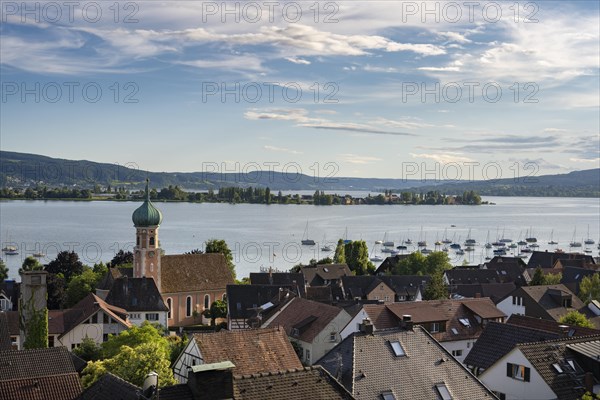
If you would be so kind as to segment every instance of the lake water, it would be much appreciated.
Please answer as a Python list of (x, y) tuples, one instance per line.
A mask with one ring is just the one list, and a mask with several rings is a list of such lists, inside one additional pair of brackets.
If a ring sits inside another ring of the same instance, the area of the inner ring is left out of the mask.
[[(427, 240), (432, 250), (436, 239), (442, 240), (446, 229), (448, 238), (463, 243), (469, 233), (480, 244), (474, 252), (465, 254), (469, 263), (481, 263), (487, 254), (494, 255), (482, 247), (489, 236), (490, 243), (503, 236), (517, 241), (529, 235), (537, 237), (541, 250), (556, 248), (547, 244), (553, 230), (553, 239), (559, 242), (558, 247), (568, 251), (576, 229), (575, 239), (582, 242), (588, 236), (596, 241), (592, 255), (598, 256), (597, 244), (600, 237), (600, 199), (560, 198), (484, 197), (497, 205), (471, 206), (343, 206), (219, 204), (155, 203), (164, 216), (159, 235), (160, 243), (166, 254), (177, 254), (203, 247), (203, 242), (212, 238), (225, 239), (234, 253), (239, 278), (269, 266), (285, 271), (295, 264), (332, 254), (319, 250), (323, 239), (335, 248), (335, 242), (342, 237), (365, 240), (374, 254), (381, 254), (374, 242), (385, 238), (398, 244), (404, 239)], [(18, 268), (26, 256), (35, 252), (46, 253), (40, 261), (47, 263), (61, 250), (75, 250), (86, 264), (110, 260), (119, 249), (131, 250), (134, 243), (134, 230), (130, 215), (140, 204), (132, 202), (1, 201), (0, 206), (0, 241), (3, 247), (12, 242), (19, 247), (19, 255), (2, 255), (9, 267), (11, 278), (18, 278)], [(308, 222), (308, 237), (317, 242), (317, 246), (309, 247), (299, 245)], [(450, 251), (453, 264), (461, 264), (464, 258)]]

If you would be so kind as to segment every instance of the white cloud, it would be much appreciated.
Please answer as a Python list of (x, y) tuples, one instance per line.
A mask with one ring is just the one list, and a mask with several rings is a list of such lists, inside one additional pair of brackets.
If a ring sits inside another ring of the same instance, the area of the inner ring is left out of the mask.
[(431, 159), (437, 162), (446, 164), (452, 162), (456, 163), (463, 162), (472, 162), (473, 159), (465, 156), (460, 153), (419, 153), (421, 154), (409, 153), (414, 158), (420, 158)]
[(275, 152), (281, 152), (286, 153), (300, 155), (298, 154), (303, 154), (302, 152), (286, 148), (278, 147), (270, 145), (266, 145), (262, 147), (266, 150), (267, 150)]
[(337, 156), (341, 161), (352, 164), (358, 164), (362, 165), (371, 164), (382, 160), (381, 158), (370, 156), (362, 156), (354, 154), (338, 154)]
[(312, 63), (309, 61), (304, 59), (293, 57), (285, 57), (284, 59), (292, 63), (297, 64), (305, 65), (309, 65)]

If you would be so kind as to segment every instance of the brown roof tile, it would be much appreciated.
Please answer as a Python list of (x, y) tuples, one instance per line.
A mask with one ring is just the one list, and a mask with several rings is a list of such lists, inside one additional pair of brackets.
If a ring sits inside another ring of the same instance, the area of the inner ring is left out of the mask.
[(506, 322), (507, 324), (511, 324), (558, 334), (568, 334), (569, 330), (574, 330), (570, 336), (582, 336), (599, 334), (600, 331), (596, 329), (582, 327), (562, 324), (556, 321), (538, 318), (522, 315), (512, 314)]
[(161, 257), (161, 291), (163, 294), (167, 293), (188, 292), (193, 291), (225, 289), (228, 284), (235, 284), (234, 280), (230, 270), (227, 265), (225, 258), (222, 254), (210, 253), (212, 254), (194, 254), (166, 255)]
[(377, 330), (385, 329), (394, 328), (399, 326), (399, 322), (402, 318), (399, 318), (393, 313), (383, 304), (366, 304), (362, 307), (369, 317), (369, 318)]
[(68, 374), (30, 378), (0, 381), (0, 398), (3, 400), (72, 400), (77, 399), (81, 392), (81, 387), (77, 373)]
[(234, 381), (234, 398), (242, 400), (278, 400), (282, 399), (291, 400), (298, 400), (315, 399), (324, 400), (353, 399), (352, 395), (326, 371), (320, 367), (312, 367), (271, 374), (260, 374), (248, 376), (235, 376)]
[(195, 334), (194, 339), (201, 352), (204, 362), (208, 364), (225, 361), (231, 361), (236, 367), (234, 371), (237, 374), (252, 374), (262, 372), (273, 372), (303, 367), (283, 329), (275, 328), (262, 329), (229, 331), (222, 330), (216, 333), (209, 333)]
[[(294, 336), (303, 341), (309, 343), (338, 316), (342, 312), (347, 314), (344, 310), (338, 307), (304, 299), (298, 298), (294, 298), (269, 324), (269, 326), (282, 326), (288, 335), (292, 336), (292, 329), (297, 328), (300, 332), (298, 336)], [(307, 322), (311, 317), (315, 317), (312, 321)], [(304, 324), (302, 327), (298, 324)]]

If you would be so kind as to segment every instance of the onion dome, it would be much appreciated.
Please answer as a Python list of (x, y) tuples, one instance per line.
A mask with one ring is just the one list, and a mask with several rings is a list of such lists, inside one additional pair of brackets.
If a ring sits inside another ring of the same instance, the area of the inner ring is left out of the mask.
[(162, 213), (152, 204), (150, 200), (149, 189), (149, 178), (146, 181), (146, 198), (143, 204), (134, 211), (132, 215), (132, 220), (135, 227), (143, 227), (158, 226), (162, 221)]

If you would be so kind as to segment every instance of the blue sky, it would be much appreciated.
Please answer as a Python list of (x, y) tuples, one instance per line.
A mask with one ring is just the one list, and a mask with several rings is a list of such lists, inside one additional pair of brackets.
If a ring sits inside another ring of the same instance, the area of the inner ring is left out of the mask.
[(0, 146), (4, 150), (35, 153), (56, 157), (135, 165), (154, 171), (199, 171), (216, 162), (222, 170), (253, 169), (256, 165), (299, 166), (306, 174), (398, 178), (436, 177), (441, 178), (508, 177), (596, 168), (600, 167), (599, 110), (599, 2), (593, 1), (482, 2), (470, 9), (467, 2), (429, 1), (425, 10), (421, 1), (255, 2), (243, 9), (244, 2), (228, 2), (226, 14), (223, 2), (118, 2), (118, 16), (112, 2), (80, 2), (71, 11), (61, 3), (31, 3), (27, 14), (19, 2), (2, 2), (1, 49), (2, 109)]

